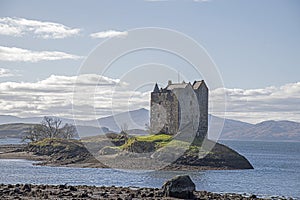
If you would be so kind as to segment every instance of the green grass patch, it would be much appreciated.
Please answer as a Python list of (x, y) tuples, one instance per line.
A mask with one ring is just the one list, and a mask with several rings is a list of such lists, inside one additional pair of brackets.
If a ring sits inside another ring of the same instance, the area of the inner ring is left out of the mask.
[(123, 150), (124, 149), (126, 149), (130, 147), (134, 142), (135, 140), (136, 142), (136, 138), (134, 137), (130, 138), (129, 138), (124, 145), (120, 146), (119, 148)]
[(135, 139), (139, 141), (154, 142), (168, 142), (172, 140), (172, 136), (171, 135), (163, 134), (159, 134), (158, 135), (154, 135), (138, 136), (134, 138), (137, 138)]
[(200, 153), (198, 152), (200, 151), (198, 146), (191, 145), (189, 148), (189, 153), (194, 154)]
[(134, 136), (130, 137), (126, 142), (125, 144), (117, 148), (119, 148), (123, 150), (129, 149), (134, 142), (151, 142), (155, 144), (155, 149), (163, 148), (164, 147), (179, 148), (183, 148), (189, 150), (186, 152), (190, 155), (197, 155), (200, 153), (204, 154), (202, 153), (210, 154), (210, 152), (207, 152), (199, 146), (202, 144), (202, 140), (198, 139), (195, 139), (193, 143), (188, 142), (179, 140), (174, 138), (170, 135), (164, 134), (158, 134), (154, 135), (136, 136)]
[(140, 136), (136, 136), (129, 138), (125, 144), (119, 147), (122, 149), (126, 149), (130, 147), (135, 141), (146, 142), (151, 142), (155, 143), (155, 147), (158, 148), (162, 147), (166, 145), (171, 141), (172, 141), (172, 136), (170, 135), (163, 134), (160, 134), (156, 135), (150, 135)]

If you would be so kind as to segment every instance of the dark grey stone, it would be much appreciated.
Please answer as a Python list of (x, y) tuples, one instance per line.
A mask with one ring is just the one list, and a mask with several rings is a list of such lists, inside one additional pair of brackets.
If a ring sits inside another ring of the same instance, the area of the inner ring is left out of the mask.
[(31, 192), (31, 186), (29, 184), (25, 184), (22, 189), (23, 189), (23, 191), (27, 192)]
[(162, 188), (163, 190), (163, 196), (168, 197), (172, 197), (184, 199), (193, 199), (194, 197), (193, 191), (194, 192), (196, 188), (195, 185), (191, 179), (188, 175), (179, 175), (181, 176), (177, 176), (165, 182)]

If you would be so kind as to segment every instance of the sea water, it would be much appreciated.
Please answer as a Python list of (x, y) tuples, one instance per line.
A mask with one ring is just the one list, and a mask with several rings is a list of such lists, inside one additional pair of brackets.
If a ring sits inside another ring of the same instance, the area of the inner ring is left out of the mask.
[(110, 185), (121, 186), (150, 187), (161, 187), (165, 180), (180, 174), (189, 174), (195, 183), (198, 190), (204, 190), (221, 193), (230, 192), (239, 193), (256, 194), (264, 196), (280, 196), (300, 198), (300, 143), (293, 142), (289, 142), (229, 141), (220, 141), (232, 148), (246, 157), (255, 168), (252, 170), (227, 170), (189, 171), (144, 171), (106, 169), (84, 168), (51, 167), (43, 166), (35, 166), (33, 161), (10, 159), (8, 160), (0, 159), (0, 183), (11, 184), (21, 183), (44, 184), (60, 184), (81, 185), (112, 186)]

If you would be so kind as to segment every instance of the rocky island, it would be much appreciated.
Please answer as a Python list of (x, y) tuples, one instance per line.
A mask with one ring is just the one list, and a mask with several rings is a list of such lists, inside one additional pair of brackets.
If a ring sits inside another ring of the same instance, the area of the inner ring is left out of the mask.
[(246, 158), (235, 151), (224, 145), (216, 143), (212, 149), (208, 152), (202, 147), (195, 142), (185, 148), (185, 142), (173, 140), (171, 136), (162, 134), (157, 135), (137, 136), (125, 136), (122, 134), (111, 133), (106, 135), (84, 138), (80, 140), (70, 139), (64, 139), (52, 138), (30, 143), (26, 145), (8, 145), (0, 146), (0, 158), (19, 158), (33, 160), (39, 160), (38, 165), (59, 166), (105, 168), (110, 167), (124, 169), (149, 169), (172, 170), (215, 170), (238, 169), (254, 169)]

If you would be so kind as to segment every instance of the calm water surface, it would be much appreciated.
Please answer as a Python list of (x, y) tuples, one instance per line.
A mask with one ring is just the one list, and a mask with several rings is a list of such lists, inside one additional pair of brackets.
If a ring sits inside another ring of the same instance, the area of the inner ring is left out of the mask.
[(83, 184), (87, 185), (126, 186), (151, 187), (161, 187), (165, 180), (179, 174), (189, 174), (196, 184), (198, 190), (206, 190), (215, 192), (253, 193), (265, 196), (279, 195), (280, 196), (290, 196), (300, 198), (300, 143), (286, 142), (258, 142), (222, 141), (221, 143), (225, 144), (247, 157), (254, 167), (254, 170), (209, 171), (189, 172), (143, 171), (131, 171), (108, 169), (71, 168), (59, 167), (33, 166), (34, 162), (23, 160), (0, 160), (0, 183), (10, 183), (14, 184), (19, 183), (48, 184), (67, 184), (79, 185)]

